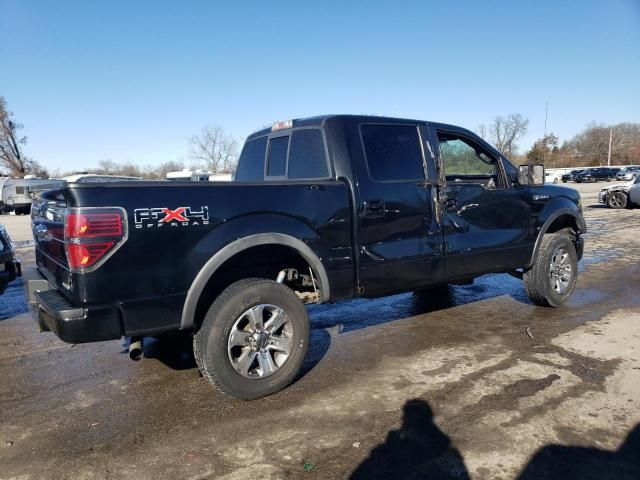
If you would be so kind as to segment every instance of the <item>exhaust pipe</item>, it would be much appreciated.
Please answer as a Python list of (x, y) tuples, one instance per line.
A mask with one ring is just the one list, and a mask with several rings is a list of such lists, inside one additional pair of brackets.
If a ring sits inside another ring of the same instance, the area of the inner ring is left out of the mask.
[(143, 349), (142, 338), (136, 338), (130, 338), (129, 352), (129, 356), (131, 360), (136, 361), (140, 360), (143, 355)]

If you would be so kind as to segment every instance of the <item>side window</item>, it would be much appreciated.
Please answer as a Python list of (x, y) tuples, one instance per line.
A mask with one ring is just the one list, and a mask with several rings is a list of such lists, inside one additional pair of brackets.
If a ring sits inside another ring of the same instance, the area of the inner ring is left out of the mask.
[(417, 127), (412, 125), (362, 125), (361, 130), (368, 168), (372, 178), (377, 181), (413, 181), (425, 179), (424, 166)]
[(235, 181), (254, 181), (263, 180), (264, 174), (264, 168), (265, 154), (267, 143), (267, 137), (260, 137), (246, 143), (241, 153), (235, 177)]
[(443, 163), (446, 177), (448, 181), (470, 181), (475, 180), (480, 181), (484, 176), (487, 180), (496, 176), (498, 171), (495, 159), (491, 158), (479, 147), (459, 138), (453, 138), (445, 136), (439, 136), (440, 155)]
[(277, 137), (269, 139), (269, 151), (267, 161), (267, 176), (285, 176), (286, 174), (287, 155), (289, 140), (289, 135), (285, 136)]
[(293, 130), (289, 151), (288, 179), (294, 179), (317, 178), (325, 178), (329, 176), (326, 158), (323, 138), (320, 129), (307, 129)]

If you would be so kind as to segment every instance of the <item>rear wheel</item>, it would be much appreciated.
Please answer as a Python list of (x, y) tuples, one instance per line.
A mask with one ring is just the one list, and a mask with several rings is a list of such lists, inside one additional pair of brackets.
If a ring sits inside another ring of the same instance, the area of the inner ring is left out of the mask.
[(194, 356), (203, 376), (225, 394), (245, 400), (255, 399), (272, 394), (288, 386), (300, 371), (307, 350), (309, 338), (309, 324), (305, 307), (295, 294), (287, 287), (274, 281), (262, 279), (248, 279), (236, 282), (223, 291), (212, 304), (200, 328), (194, 337)]
[(612, 192), (607, 199), (607, 207), (614, 209), (622, 209), (626, 208), (628, 202), (628, 198), (625, 192)]
[(577, 273), (578, 261), (575, 247), (566, 231), (544, 235), (533, 266), (530, 270), (524, 273), (523, 278), (525, 288), (530, 299), (538, 306), (558, 307), (568, 299), (573, 293), (577, 279)]

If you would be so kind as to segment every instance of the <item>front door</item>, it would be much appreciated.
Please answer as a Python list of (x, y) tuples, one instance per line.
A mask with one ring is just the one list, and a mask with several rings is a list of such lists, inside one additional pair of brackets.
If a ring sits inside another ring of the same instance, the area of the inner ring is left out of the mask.
[(367, 296), (381, 295), (439, 282), (443, 276), (442, 233), (434, 211), (434, 201), (436, 193), (432, 151), (426, 143), (426, 131), (421, 125), (402, 123), (364, 124), (354, 126), (353, 136), (358, 138), (359, 148), (352, 148), (358, 181), (358, 207), (359, 285), (361, 293)]
[(445, 275), (447, 279), (466, 278), (489, 272), (508, 271), (526, 264), (534, 244), (536, 231), (527, 189), (520, 187), (514, 187), (505, 172), (501, 157), (480, 139), (463, 130), (434, 128), (432, 136), (437, 137), (439, 164), (444, 171), (442, 196), (445, 248)]

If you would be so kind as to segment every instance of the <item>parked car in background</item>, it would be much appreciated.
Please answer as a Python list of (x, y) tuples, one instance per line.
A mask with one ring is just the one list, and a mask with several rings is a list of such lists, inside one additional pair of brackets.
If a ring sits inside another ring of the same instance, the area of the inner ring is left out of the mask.
[(640, 175), (634, 181), (621, 184), (618, 184), (602, 189), (599, 194), (599, 202), (604, 204), (613, 209), (621, 209), (636, 206), (640, 206)]
[(622, 168), (616, 175), (616, 180), (621, 181), (633, 181), (640, 176), (640, 166), (631, 166)]
[(619, 169), (615, 168), (603, 167), (593, 168), (587, 169), (580, 173), (575, 176), (574, 181), (577, 183), (582, 183), (602, 181), (610, 181), (616, 178)]
[(5, 291), (7, 284), (14, 280), (16, 277), (21, 275), (20, 263), (15, 259), (15, 255), (12, 243), (8, 234), (4, 226), (0, 224), (0, 295)]
[(578, 170), (573, 170), (568, 173), (562, 175), (561, 178), (562, 182), (565, 183), (573, 181), (575, 181), (575, 177), (579, 174), (585, 171), (584, 169), (576, 169)]

